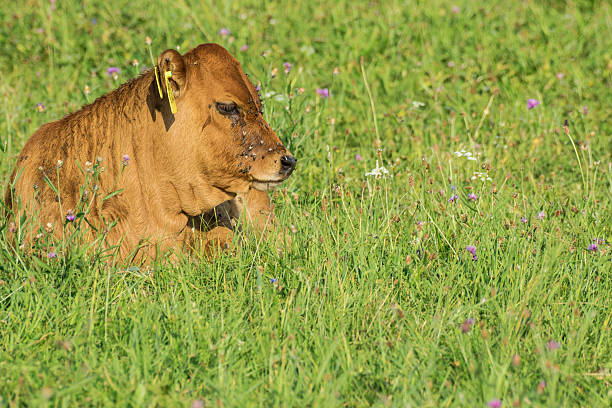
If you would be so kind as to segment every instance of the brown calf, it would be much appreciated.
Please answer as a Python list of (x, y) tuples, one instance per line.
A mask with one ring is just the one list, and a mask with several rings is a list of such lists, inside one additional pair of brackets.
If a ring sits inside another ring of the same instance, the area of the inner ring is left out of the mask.
[[(38, 129), (27, 142), (18, 157), (5, 198), (5, 204), (14, 212), (12, 230), (21, 229), (19, 214), (35, 215), (39, 225), (48, 226), (59, 239), (67, 215), (87, 210), (87, 223), (96, 231), (106, 234), (106, 245), (120, 245), (119, 256), (125, 260), (151, 259), (155, 254), (193, 242), (204, 231), (204, 242), (228, 243), (236, 219), (245, 219), (262, 230), (274, 228), (275, 222), (267, 191), (287, 179), (294, 169), (296, 161), (264, 119), (257, 91), (236, 60), (221, 45), (203, 44), (182, 55), (174, 50), (164, 51), (158, 58), (159, 86), (154, 70), (148, 71), (78, 111)], [(165, 78), (168, 73), (172, 96), (168, 94)], [(169, 103), (173, 94), (176, 101), (176, 114)]]

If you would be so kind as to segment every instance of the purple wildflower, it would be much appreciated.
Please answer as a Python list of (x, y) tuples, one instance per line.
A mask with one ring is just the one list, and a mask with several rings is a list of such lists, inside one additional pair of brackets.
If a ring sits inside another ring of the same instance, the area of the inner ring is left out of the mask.
[(461, 329), (463, 333), (468, 333), (471, 329), (472, 326), (475, 322), (476, 321), (472, 318), (467, 318), (461, 325)]
[(588, 251), (595, 252), (598, 250), (598, 246), (596, 242), (594, 242), (590, 244), (587, 249)]
[(270, 281), (272, 284), (277, 283), (277, 279), (275, 278), (271, 278)]
[(527, 223), (528, 221), (527, 217), (524, 217), (524, 215), (521, 219), (521, 223)]
[(291, 70), (292, 64), (288, 62), (286, 62), (282, 65), (284, 66), (284, 70), (285, 74), (289, 74), (289, 73)]
[(473, 193), (470, 193), (468, 196), (468, 198), (472, 201), (476, 201), (478, 200), (478, 196)]
[(73, 222), (75, 220), (75, 216), (73, 210), (69, 210), (67, 211), (66, 220), (69, 222)]
[(363, 159), (362, 157), (358, 152), (355, 156), (355, 160), (358, 161), (362, 161)]
[(551, 351), (554, 351), (560, 348), (561, 346), (561, 344), (553, 340), (549, 341), (546, 344), (547, 349)]
[(455, 203), (459, 199), (458, 195), (455, 194), (451, 196), (448, 200), (449, 203)]
[(562, 79), (564, 77), (564, 73), (559, 72), (559, 73), (556, 74), (556, 76), (558, 79)]
[(120, 69), (117, 67), (109, 67), (107, 70), (107, 75), (111, 76), (112, 78), (116, 80), (118, 77), (119, 72), (120, 74)]
[(583, 114), (586, 115), (588, 114), (588, 108), (585, 104), (585, 106), (583, 106)]
[(125, 154), (122, 157), (122, 164), (123, 166), (127, 166), (129, 163), (130, 159), (129, 155)]
[(458, 14), (460, 12), (460, 8), (458, 6), (454, 5), (452, 8), (452, 12), (456, 14)]
[(498, 399), (492, 399), (494, 400), (490, 400), (487, 404), (488, 407), (493, 408), (500, 408), (502, 404), (502, 401)]
[(45, 105), (43, 103), (39, 103), (36, 105), (37, 107), (38, 112), (43, 112), (45, 109)]
[(256, 91), (258, 92), (262, 89), (261, 84), (262, 83), (258, 83), (256, 87)]
[(317, 88), (316, 91), (319, 96), (324, 99), (332, 96), (332, 94), (329, 90), (328, 88)]
[(50, 251), (47, 255), (48, 258), (51, 259), (57, 258), (57, 253), (54, 251)]
[(537, 218), (539, 220), (541, 220), (545, 218), (546, 214), (544, 211), (540, 211), (539, 213), (538, 211)]
[(229, 35), (230, 34), (230, 30), (226, 28), (221, 28), (218, 33), (219, 34), (224, 37)]
[(244, 44), (246, 45), (242, 45), (240, 48), (240, 51), (243, 52), (247, 51), (249, 47), (247, 46), (249, 45)]
[(472, 245), (468, 245), (466, 248), (466, 252), (467, 250), (471, 255), (472, 253), (473, 260), (476, 261), (478, 260), (478, 258), (476, 254), (476, 247)]
[(528, 109), (532, 109), (539, 105), (540, 103), (540, 101), (539, 100), (530, 98), (530, 99), (527, 100), (527, 107)]

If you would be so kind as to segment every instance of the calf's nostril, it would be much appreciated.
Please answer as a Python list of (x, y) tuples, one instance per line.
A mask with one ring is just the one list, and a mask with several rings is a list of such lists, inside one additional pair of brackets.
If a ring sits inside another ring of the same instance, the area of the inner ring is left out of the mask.
[(284, 173), (291, 173), (294, 169), (297, 161), (293, 156), (289, 156), (285, 155), (286, 156), (282, 156), (280, 160), (281, 164), (281, 172)]

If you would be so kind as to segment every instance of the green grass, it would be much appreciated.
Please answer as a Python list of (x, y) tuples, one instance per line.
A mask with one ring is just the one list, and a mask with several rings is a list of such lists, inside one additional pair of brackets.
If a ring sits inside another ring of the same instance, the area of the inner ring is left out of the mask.
[[(151, 64), (144, 37), (150, 36), (154, 55), (173, 46), (185, 51), (203, 42), (217, 42), (229, 49), (263, 90), (266, 117), (299, 160), (297, 171), (274, 195), (280, 222), (292, 236), (292, 245), (279, 257), (272, 243), (247, 244), (235, 255), (224, 255), (211, 262), (190, 256), (175, 265), (157, 264), (151, 271), (116, 268), (73, 247), (51, 260), (16, 255), (0, 242), (0, 406), (130, 405), (137, 406), (239, 406), (448, 406), (483, 407), (494, 398), (509, 406), (608, 406), (612, 405), (611, 271), (612, 31), (612, 8), (604, 1), (543, 2), (413, 1), (262, 2), (163, 1), (147, 7), (125, 0), (97, 2), (59, 1), (54, 11), (48, 1), (21, 0), (0, 5), (0, 149), (0, 176), (5, 186), (19, 150), (35, 130), (107, 92)], [(378, 161), (390, 171), (385, 178), (365, 177)], [(105, 74), (110, 65), (122, 69), (117, 82)], [(474, 162), (452, 154), (462, 148), (474, 154)], [(586, 250), (595, 238), (605, 239), (596, 252)], [(319, 98), (315, 89), (328, 87), (334, 96)], [(470, 180), (475, 171), (487, 173), (491, 180)], [(539, 99), (542, 104), (528, 111), (527, 98)], [(288, 76), (282, 71), (285, 60), (294, 64)], [(232, 31), (230, 37), (217, 34), (223, 26)], [(475, 245), (477, 261), (464, 248)], [(458, 203), (447, 201), (456, 192)]]

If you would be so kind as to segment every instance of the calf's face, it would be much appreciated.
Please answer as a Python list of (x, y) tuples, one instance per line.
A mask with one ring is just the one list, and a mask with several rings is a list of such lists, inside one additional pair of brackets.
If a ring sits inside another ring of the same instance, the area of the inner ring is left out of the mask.
[(179, 128), (186, 146), (182, 146), (185, 155), (196, 161), (196, 167), (211, 184), (229, 193), (242, 193), (250, 189), (267, 190), (276, 186), (289, 177), (296, 165), (296, 160), (286, 148), (276, 133), (272, 130), (263, 117), (261, 103), (257, 91), (236, 60), (221, 46), (205, 43), (182, 56), (174, 50), (168, 50), (161, 54), (158, 60), (159, 71), (172, 71), (170, 83), (173, 88), (178, 109), (176, 120), (181, 122)]

